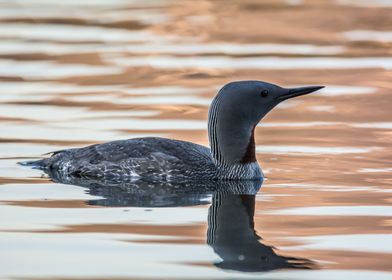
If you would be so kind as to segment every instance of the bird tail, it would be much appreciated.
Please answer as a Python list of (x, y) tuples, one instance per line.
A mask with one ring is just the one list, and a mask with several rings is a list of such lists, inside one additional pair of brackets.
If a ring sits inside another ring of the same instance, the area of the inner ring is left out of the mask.
[(18, 162), (19, 165), (26, 166), (36, 169), (45, 169), (47, 165), (48, 161), (48, 158), (44, 158), (44, 159), (28, 161), (24, 161)]
[(50, 168), (50, 166), (56, 159), (56, 155), (61, 153), (65, 151), (63, 150), (57, 150), (59, 151), (55, 151), (43, 154), (43, 156), (50, 156), (48, 157), (42, 158), (38, 160), (35, 160), (18, 162), (19, 165), (31, 167), (31, 168), (44, 170)]

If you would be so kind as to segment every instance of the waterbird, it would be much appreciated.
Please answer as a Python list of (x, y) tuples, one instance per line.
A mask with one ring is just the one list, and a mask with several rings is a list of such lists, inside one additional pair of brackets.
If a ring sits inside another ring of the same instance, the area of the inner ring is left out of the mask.
[(63, 176), (86, 178), (94, 178), (100, 180), (122, 180), (126, 178), (138, 179), (163, 180), (169, 181), (174, 180), (261, 180), (264, 176), (256, 158), (254, 132), (256, 126), (266, 114), (282, 101), (316, 91), (324, 86), (311, 86), (291, 88), (286, 88), (267, 82), (250, 80), (231, 82), (223, 86), (213, 100), (208, 112), (208, 132), (210, 148), (190, 142), (157, 137), (151, 137), (127, 139), (92, 145), (86, 147), (61, 150), (52, 152), (50, 157), (34, 161), (23, 162), (21, 164), (48, 171), (55, 171)]

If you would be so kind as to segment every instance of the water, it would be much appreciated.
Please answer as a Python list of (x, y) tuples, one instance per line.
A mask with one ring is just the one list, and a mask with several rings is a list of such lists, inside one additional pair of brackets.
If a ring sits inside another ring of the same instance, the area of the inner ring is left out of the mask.
[[(251, 279), (391, 279), (392, 236), (391, 126), (391, 29), (392, 1), (209, 1), (17, 1), (1, 0), (0, 8), (0, 278), (5, 279)], [(286, 102), (269, 114), (256, 130), (257, 156), (266, 176), (262, 186), (246, 183), (226, 186), (196, 182), (186, 185), (128, 182), (122, 183), (50, 180), (40, 172), (16, 165), (18, 161), (36, 158), (49, 151), (132, 137), (157, 136), (181, 139), (208, 145), (206, 118), (209, 104), (217, 90), (227, 82), (242, 79), (264, 80), (287, 86), (322, 84), (327, 87), (315, 94)]]

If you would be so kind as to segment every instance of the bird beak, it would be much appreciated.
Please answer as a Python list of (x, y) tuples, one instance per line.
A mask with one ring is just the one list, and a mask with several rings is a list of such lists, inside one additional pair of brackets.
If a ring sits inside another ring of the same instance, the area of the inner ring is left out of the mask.
[(309, 87), (290, 88), (285, 90), (283, 94), (280, 95), (276, 98), (280, 101), (282, 101), (291, 98), (307, 94), (318, 90), (324, 88), (324, 86), (307, 86)]

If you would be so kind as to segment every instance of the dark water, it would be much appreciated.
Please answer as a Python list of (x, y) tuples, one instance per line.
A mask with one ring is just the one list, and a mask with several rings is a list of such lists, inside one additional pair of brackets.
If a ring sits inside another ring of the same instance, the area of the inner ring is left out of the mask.
[[(110, 1), (96, 0), (74, 1), (0, 1), (0, 279), (232, 279), (390, 279), (392, 267), (391, 127), (392, 51), (392, 2), (387, 0), (288, 1)], [(285, 86), (323, 84), (327, 87), (318, 93), (286, 102), (269, 114), (256, 129), (257, 156), (266, 176), (262, 186), (252, 183), (220, 185), (197, 182), (190, 184), (152, 184), (144, 182), (64, 182), (55, 178), (51, 181), (39, 171), (17, 166), (15, 162), (37, 157), (49, 151), (118, 139), (146, 136), (159, 136), (187, 140), (207, 145), (206, 122), (208, 107), (217, 90), (226, 82), (245, 79), (265, 80)]]

